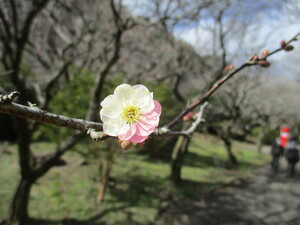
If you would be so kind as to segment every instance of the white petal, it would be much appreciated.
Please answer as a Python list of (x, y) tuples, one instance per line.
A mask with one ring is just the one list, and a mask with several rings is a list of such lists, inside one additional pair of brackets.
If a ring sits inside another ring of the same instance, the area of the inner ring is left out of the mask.
[(107, 107), (103, 107), (100, 111), (100, 114), (101, 120), (103, 116), (105, 116), (111, 118), (120, 118), (121, 114), (123, 110), (123, 109), (120, 104), (115, 104), (117, 105)]
[(112, 95), (107, 96), (100, 104), (102, 107), (110, 106), (110, 105), (114, 104), (115, 100), (115, 97)]
[(132, 97), (133, 93), (133, 87), (128, 84), (123, 84), (116, 87), (116, 89), (114, 91), (114, 96), (122, 105), (126, 105), (131, 104)]
[(130, 125), (128, 124), (124, 121), (120, 119), (113, 122), (105, 123), (103, 125), (103, 132), (111, 136), (117, 136), (126, 132), (130, 129)]
[(152, 91), (151, 94), (148, 89), (143, 85), (135, 85), (134, 87), (133, 85), (134, 92), (132, 98), (132, 100), (137, 107), (140, 108), (142, 114), (143, 113), (147, 113), (154, 109), (154, 104), (153, 99), (153, 95)]
[(104, 123), (111, 123), (109, 122), (116, 123), (114, 122), (120, 119), (120, 116), (116, 117), (114, 117), (108, 116), (104, 114), (100, 114), (101, 121)]

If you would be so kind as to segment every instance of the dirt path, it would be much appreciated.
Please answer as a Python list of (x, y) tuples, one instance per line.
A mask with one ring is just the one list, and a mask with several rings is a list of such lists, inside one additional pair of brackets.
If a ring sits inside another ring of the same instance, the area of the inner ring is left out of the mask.
[(262, 225), (300, 225), (300, 166), (297, 167), (297, 173), (295, 177), (287, 177), (285, 159), (280, 159), (281, 167), (277, 175), (272, 174), (269, 166), (255, 170), (252, 175), (251, 179), (244, 183), (238, 183), (232, 186), (220, 189), (209, 196), (205, 197), (202, 201), (194, 203), (183, 203), (179, 213), (178, 210), (176, 219), (172, 221), (174, 225)]

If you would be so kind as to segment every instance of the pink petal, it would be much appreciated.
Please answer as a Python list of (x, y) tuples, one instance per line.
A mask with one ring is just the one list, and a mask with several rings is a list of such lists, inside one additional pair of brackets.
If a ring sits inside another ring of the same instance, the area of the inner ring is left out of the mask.
[(159, 116), (156, 112), (152, 111), (151, 113), (143, 114), (142, 113), (141, 118), (136, 124), (137, 127), (136, 134), (140, 136), (147, 136), (152, 133), (157, 126), (158, 126), (159, 120)]
[(140, 143), (144, 141), (149, 137), (147, 136), (140, 136), (136, 134), (135, 135), (131, 137), (132, 138), (128, 140), (134, 143)]
[(153, 100), (155, 105), (154, 110), (153, 108), (154, 113), (155, 111), (160, 117), (162, 109), (161, 105), (157, 100)]
[(151, 134), (155, 129), (157, 127), (156, 125), (152, 126), (147, 125), (139, 123), (137, 126), (137, 130), (136, 134), (142, 136), (147, 136)]
[(161, 105), (158, 101), (154, 100), (154, 104), (155, 106), (153, 110), (151, 112), (147, 113), (141, 115), (141, 119), (136, 123), (130, 125), (130, 129), (124, 134), (117, 136), (122, 140), (128, 140), (134, 143), (140, 143), (147, 139), (149, 135), (153, 132), (158, 125), (159, 121), (159, 117), (161, 113), (162, 109)]
[(124, 134), (119, 135), (118, 138), (121, 140), (129, 140), (134, 134), (135, 136), (136, 130), (137, 132), (137, 128), (136, 124), (131, 124), (129, 130)]

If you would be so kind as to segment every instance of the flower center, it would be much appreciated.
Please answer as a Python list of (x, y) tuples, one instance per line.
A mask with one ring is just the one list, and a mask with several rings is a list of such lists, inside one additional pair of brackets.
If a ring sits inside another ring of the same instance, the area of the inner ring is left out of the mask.
[(133, 106), (129, 106), (129, 107), (124, 108), (124, 110), (122, 114), (122, 118), (128, 123), (130, 124), (135, 123), (139, 120), (140, 114), (140, 109), (137, 107)]

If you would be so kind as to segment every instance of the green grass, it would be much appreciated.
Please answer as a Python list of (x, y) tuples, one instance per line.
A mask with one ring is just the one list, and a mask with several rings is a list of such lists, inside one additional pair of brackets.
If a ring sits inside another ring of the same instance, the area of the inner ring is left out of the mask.
[[(240, 163), (236, 169), (228, 169), (227, 158), (222, 142), (211, 136), (195, 135), (191, 144), (189, 152), (185, 159), (182, 171), (183, 182), (180, 188), (174, 190), (168, 181), (169, 171), (169, 164), (163, 161), (157, 161), (149, 160), (148, 156), (140, 153), (138, 148), (128, 151), (121, 151), (117, 158), (111, 175), (116, 181), (116, 185), (108, 190), (103, 203), (96, 204), (97, 188), (97, 183), (95, 179), (97, 171), (97, 166), (93, 164), (86, 166), (79, 166), (83, 160), (77, 153), (69, 152), (63, 158), (68, 162), (66, 166), (53, 168), (33, 186), (30, 202), (30, 214), (35, 218), (44, 218), (48, 221), (39, 224), (60, 225), (60, 221), (72, 218), (77, 220), (77, 224), (93, 224), (92, 222), (106, 221), (111, 225), (128, 224), (144, 224), (153, 220), (160, 202), (171, 192), (176, 194), (178, 199), (198, 199), (208, 191), (238, 178), (247, 176), (251, 167), (265, 164), (269, 157), (249, 150), (252, 146), (242, 143), (234, 143), (234, 151)], [(8, 204), (18, 179), (18, 171), (16, 146), (8, 146), (12, 154), (0, 154), (0, 181), (1, 185), (0, 194), (0, 220), (6, 215)], [(34, 153), (39, 154), (44, 154), (52, 150), (55, 144), (39, 143), (34, 145)]]

